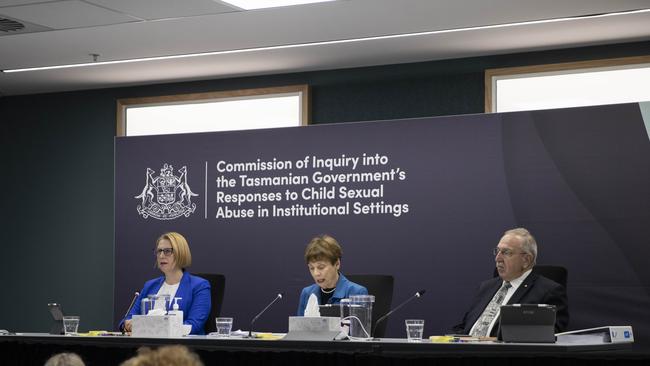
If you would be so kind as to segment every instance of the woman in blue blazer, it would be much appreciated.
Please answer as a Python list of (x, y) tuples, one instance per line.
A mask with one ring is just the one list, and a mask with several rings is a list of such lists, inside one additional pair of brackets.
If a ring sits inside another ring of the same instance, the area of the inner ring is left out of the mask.
[(366, 288), (347, 279), (344, 275), (339, 272), (341, 264), (342, 250), (340, 245), (333, 237), (326, 235), (322, 235), (312, 239), (308, 245), (305, 252), (305, 261), (314, 280), (315, 284), (306, 287), (302, 290), (297, 315), (303, 317), (310, 295), (315, 295), (319, 305), (330, 304), (339, 304), (341, 299), (348, 298), (352, 295), (367, 295), (368, 292)]
[(191, 253), (187, 241), (180, 233), (170, 232), (162, 235), (157, 239), (154, 253), (156, 257), (156, 266), (164, 275), (146, 282), (129, 314), (121, 321), (119, 327), (127, 332), (131, 332), (131, 316), (141, 313), (141, 300), (150, 295), (169, 295), (173, 302), (174, 297), (180, 297), (179, 310), (183, 310), (183, 324), (188, 324), (192, 326), (190, 334), (205, 334), (204, 326), (210, 312), (211, 304), (211, 291), (209, 282), (202, 278), (189, 274), (185, 269), (191, 265)]

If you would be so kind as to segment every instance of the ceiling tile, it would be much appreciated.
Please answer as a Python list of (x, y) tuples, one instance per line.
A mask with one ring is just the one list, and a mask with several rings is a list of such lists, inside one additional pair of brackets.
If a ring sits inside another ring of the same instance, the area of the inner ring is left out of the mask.
[[(227, 54), (179, 59), (18, 73), (0, 73), (0, 92), (9, 95), (159, 83), (176, 81), (221, 78), (355, 67), (469, 57), (630, 42), (650, 41), (650, 12), (590, 18), (584, 15), (647, 8), (649, 0), (580, 0), (556, 1), (556, 7), (539, 0), (407, 0), (345, 0), (312, 5), (250, 11), (238, 11), (198, 16), (182, 16), (203, 11), (194, 0), (175, 0), (189, 7), (175, 10), (166, 0), (82, 0), (87, 6), (124, 16), (166, 16), (140, 12), (128, 6), (159, 6), (177, 17), (147, 21), (134, 21), (110, 25), (0, 36), (0, 69), (92, 62), (91, 53), (99, 54), (101, 61), (285, 45), (421, 32), (567, 17), (569, 21), (426, 35), (403, 38), (377, 39), (357, 42)], [(72, 2), (70, 0), (40, 0), (39, 4), (28, 4), (23, 7)], [(6, 8), (1, 5), (31, 0), (0, 0), (0, 15)], [(54, 19), (60, 17), (59, 12), (52, 12)], [(211, 4), (203, 3), (210, 12)]]
[(87, 2), (96, 4), (106, 8), (147, 20), (195, 16), (209, 14), (215, 14), (231, 12), (240, 10), (236, 8), (215, 2), (211, 0), (185, 0), (181, 1), (177, 0), (87, 0)]
[(13, 18), (44, 26), (55, 29), (61, 29), (85, 27), (104, 25), (137, 21), (139, 19), (76, 0), (52, 2), (0, 8), (0, 13)]

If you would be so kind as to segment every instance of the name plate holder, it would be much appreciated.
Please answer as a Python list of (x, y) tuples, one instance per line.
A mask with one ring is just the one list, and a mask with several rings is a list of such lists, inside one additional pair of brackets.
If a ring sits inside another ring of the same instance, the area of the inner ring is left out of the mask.
[(289, 318), (289, 327), (287, 335), (282, 340), (294, 340), (317, 341), (331, 341), (336, 339), (341, 332), (341, 321), (339, 317), (309, 317), (293, 316)]
[(137, 337), (151, 337), (155, 338), (162, 337), (179, 337), (184, 335), (185, 331), (184, 326), (182, 323), (182, 318), (174, 315), (134, 315), (132, 318), (132, 336)]

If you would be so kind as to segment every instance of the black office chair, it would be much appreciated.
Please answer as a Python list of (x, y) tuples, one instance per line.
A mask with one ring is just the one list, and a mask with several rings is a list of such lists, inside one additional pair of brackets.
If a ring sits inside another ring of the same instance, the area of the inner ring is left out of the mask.
[[(359, 275), (345, 275), (351, 281), (366, 287), (370, 295), (375, 295), (375, 303), (373, 304), (371, 329), (375, 329), (375, 323), (378, 318), (390, 311), (393, 296), (394, 278), (390, 275), (384, 275), (363, 274)], [(389, 319), (384, 319), (377, 327), (372, 335), (374, 337), (380, 338), (384, 337), (387, 325)]]
[(215, 318), (220, 316), (225, 290), (225, 276), (221, 274), (197, 273), (193, 274), (209, 281), (211, 288), (211, 310), (205, 325), (205, 330), (206, 334), (216, 331), (216, 327)]
[[(567, 288), (568, 272), (566, 268), (561, 266), (547, 265), (535, 265), (533, 268), (533, 272), (556, 282)], [(494, 270), (494, 277), (498, 277), (498, 272), (496, 268)]]

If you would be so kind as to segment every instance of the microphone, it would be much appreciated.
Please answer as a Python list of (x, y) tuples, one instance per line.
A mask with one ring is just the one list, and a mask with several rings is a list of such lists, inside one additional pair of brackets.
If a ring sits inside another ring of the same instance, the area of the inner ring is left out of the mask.
[(372, 331), (373, 335), (375, 331), (376, 330), (379, 323), (387, 318), (393, 313), (411, 301), (417, 298), (419, 298), (427, 291), (423, 289), (421, 290), (420, 290), (403, 302), (396, 307), (391, 310), (387, 313), (379, 318), (375, 323), (375, 325)]
[(251, 320), (248, 338), (252, 338), (252, 331), (254, 322), (264, 313), (265, 313), (267, 309), (271, 307), (275, 302), (283, 298), (284, 294), (282, 293), (278, 293), (274, 299), (259, 313)]
[[(134, 305), (137, 298), (139, 297), (140, 293), (136, 291), (134, 294), (134, 296), (125, 314), (122, 319), (126, 318), (132, 309)], [(122, 326), (122, 331), (124, 334), (124, 326)]]

